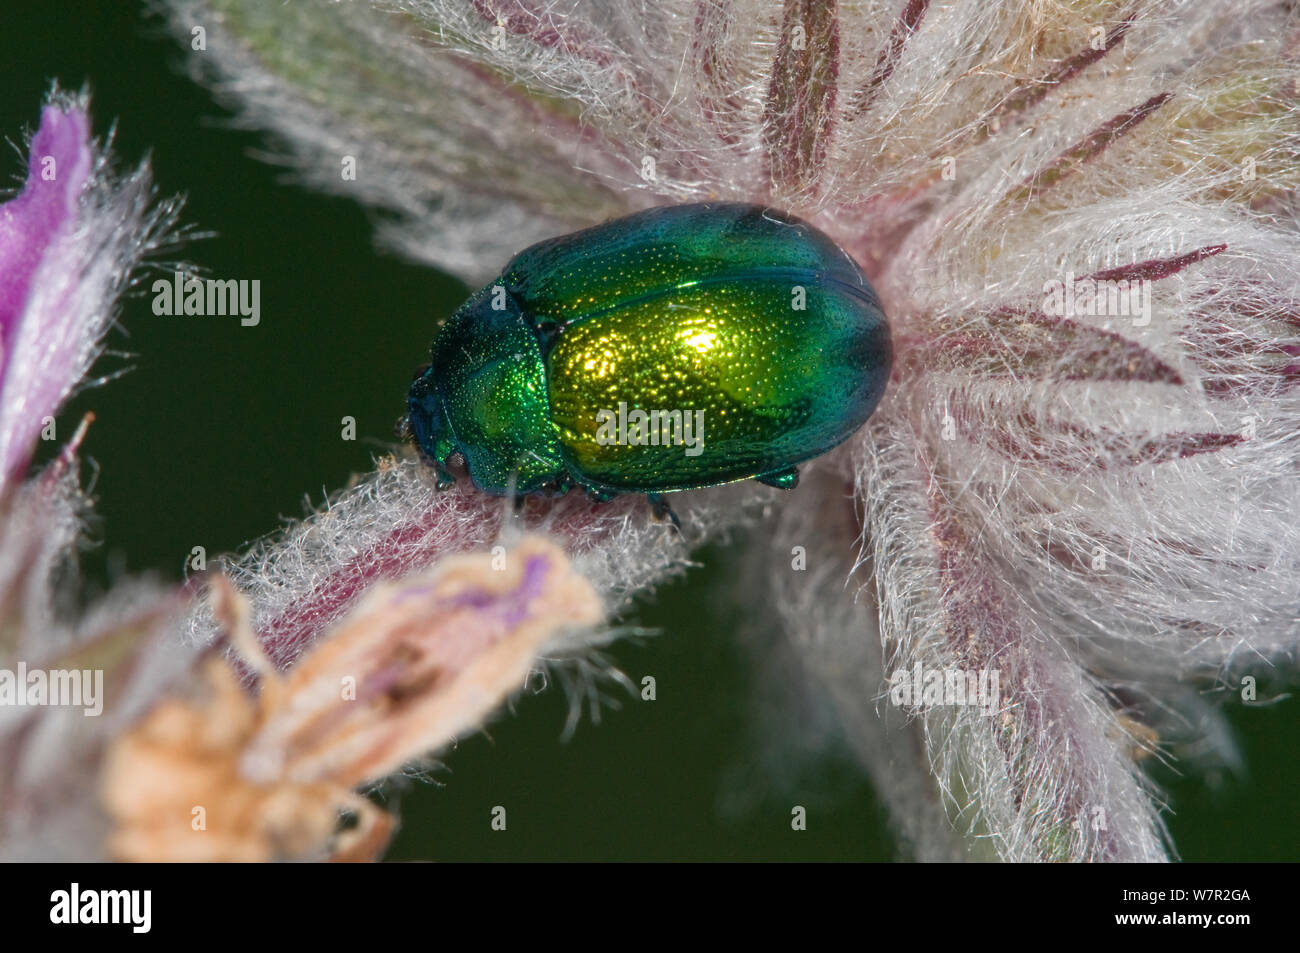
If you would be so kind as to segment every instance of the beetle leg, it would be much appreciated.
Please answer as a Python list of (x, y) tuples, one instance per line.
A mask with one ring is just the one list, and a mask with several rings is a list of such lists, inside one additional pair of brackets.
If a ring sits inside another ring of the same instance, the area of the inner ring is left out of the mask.
[(436, 477), (436, 485), (438, 490), (445, 490), (455, 485), (456, 481), (454, 476), (440, 464), (434, 462), (433, 465), (435, 469)]
[(670, 519), (677, 532), (681, 533), (681, 525), (677, 516), (668, 503), (661, 494), (647, 494), (647, 500), (656, 519), (662, 520), (665, 516)]
[(549, 498), (556, 498), (564, 496), (571, 487), (566, 481), (560, 480), (549, 480), (540, 485), (537, 491), (539, 494)]
[(754, 478), (760, 483), (781, 489), (792, 489), (797, 486), (799, 474), (797, 468), (792, 466), (786, 469), (772, 472)]

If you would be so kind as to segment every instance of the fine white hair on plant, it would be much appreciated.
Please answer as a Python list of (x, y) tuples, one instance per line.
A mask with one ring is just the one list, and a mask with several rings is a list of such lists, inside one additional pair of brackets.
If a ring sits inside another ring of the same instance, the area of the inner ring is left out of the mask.
[[(703, 538), (723, 536), (730, 528), (746, 525), (757, 503), (771, 498), (772, 490), (756, 486), (737, 493), (719, 489), (693, 492), (675, 505), (683, 531), (652, 517), (643, 498), (625, 497), (604, 505), (573, 495), (557, 501), (527, 500), (516, 514), (510, 499), (489, 497), (463, 485), (438, 493), (431, 469), (408, 451), (403, 457), (384, 457), (376, 473), (332, 497), (321, 510), (258, 542), (224, 568), (253, 603), (253, 624), (274, 663), (288, 666), (326, 626), (344, 617), (357, 598), (378, 579), (398, 577), (420, 570), (448, 554), (506, 546), (523, 532), (539, 532), (564, 542), (577, 569), (596, 588), (611, 615), (626, 609), (631, 597), (683, 571), (689, 564), (689, 550)], [(195, 645), (212, 641), (217, 629), (209, 608), (200, 606), (186, 622), (184, 638)], [(599, 646), (606, 637), (599, 631), (584, 631), (575, 644), (556, 643), (547, 650), (562, 655)]]
[[(1238, 676), (1294, 671), (1300, 603), (1300, 478), (1296, 473), (1300, 369), (1297, 53), (1300, 24), (1294, 5), (1266, 0), (942, 3), (917, 0), (629, 3), (417, 0), (269, 5), (247, 0), (180, 0), (162, 5), (181, 38), (204, 24), (207, 40), (190, 62), (255, 125), (273, 132), (287, 162), (312, 183), (393, 213), (380, 235), (406, 253), (477, 281), (529, 242), (650, 204), (715, 198), (768, 202), (809, 218), (866, 269), (891, 319), (897, 356), (890, 389), (872, 421), (838, 456), (806, 468), (805, 485), (767, 510), (747, 584), (764, 593), (806, 657), (805, 672), (843, 711), (847, 732), (918, 855), (1081, 860), (1159, 859), (1168, 850), (1140, 755), (1173, 756), (1173, 741), (1223, 732), (1191, 686), (1235, 687)], [(235, 562), (271, 653), (286, 664), (371, 581), (456, 549), (494, 544), (501, 511), (467, 489), (433, 497), (415, 461), (400, 461), (361, 481), (322, 512)], [(742, 523), (760, 497), (725, 489), (696, 495), (683, 541), (637, 515), (629, 502), (530, 504), (616, 611), (627, 595), (686, 564), (690, 544)], [(1000, 672), (1001, 704), (992, 710), (919, 704), (895, 711), (888, 680), (912, 667)], [(795, 538), (818, 571), (795, 576), (776, 540)], [(925, 833), (939, 815), (969, 842)], [(890, 751), (913, 760), (891, 783)]]

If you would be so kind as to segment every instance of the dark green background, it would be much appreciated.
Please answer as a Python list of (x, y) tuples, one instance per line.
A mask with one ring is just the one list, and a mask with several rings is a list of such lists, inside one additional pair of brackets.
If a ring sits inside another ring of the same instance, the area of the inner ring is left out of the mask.
[[(129, 572), (179, 580), (186, 555), (197, 544), (214, 554), (234, 550), (303, 511), (303, 500), (340, 487), (389, 441), (413, 369), (422, 362), (435, 322), (456, 306), (467, 291), (456, 279), (375, 252), (367, 213), (347, 201), (319, 196), (285, 181), (281, 171), (252, 157), (265, 143), (258, 135), (233, 128), (228, 114), (184, 76), (182, 50), (134, 2), (8, 2), (0, 20), (0, 133), (16, 144), (22, 129), (32, 127), (51, 79), (73, 88), (90, 83), (96, 132), (102, 136), (116, 119), (116, 155), (133, 163), (150, 151), (160, 192), (188, 195), (183, 221), (217, 236), (187, 245), (180, 254), (217, 276), (262, 280), (262, 324), (243, 329), (236, 318), (155, 318), (146, 292), (128, 300), (109, 346), (132, 355), (104, 357), (96, 371), (132, 368), (116, 382), (79, 394), (59, 420), (63, 435), (88, 408), (97, 413), (84, 452), (99, 467), (94, 487), (99, 520), (83, 562), (90, 587)], [(390, 785), (405, 823), (390, 856), (403, 859), (891, 859), (897, 854), (873, 791), (840, 754), (801, 758), (779, 787), (754, 766), (767, 754), (752, 716), (751, 666), (735, 641), (730, 613), (711, 596), (728, 570), (717, 553), (706, 553), (704, 569), (665, 589), (631, 621), (664, 630), (663, 636), (616, 644), (611, 659), (636, 680), (648, 673), (658, 678), (659, 700), (650, 705), (628, 697), (597, 726), (584, 719), (571, 741), (560, 740), (568, 703), (557, 688), (523, 698), (511, 714), (448, 754), (434, 784)], [(1300, 768), (1295, 741), (1300, 704), (1295, 699), (1269, 708), (1232, 710), (1248, 772), (1214, 783), (1160, 773), (1174, 810), (1167, 823), (1185, 860), (1297, 860), (1300, 840), (1293, 804)], [(790, 831), (790, 804), (809, 806), (809, 831)], [(491, 832), (488, 812), (499, 803), (509, 810), (509, 831)], [(340, 417), (355, 416), (360, 440), (340, 440)], [(2, 180), (16, 185), (21, 160), (10, 152)]]

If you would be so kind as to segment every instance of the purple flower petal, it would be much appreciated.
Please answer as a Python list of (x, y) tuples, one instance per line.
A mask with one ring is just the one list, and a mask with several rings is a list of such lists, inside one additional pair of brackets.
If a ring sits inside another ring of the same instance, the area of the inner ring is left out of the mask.
[(133, 271), (143, 257), (168, 240), (178, 207), (176, 202), (156, 203), (146, 165), (123, 177), (110, 173), (104, 151), (91, 139), (86, 97), (54, 91), (42, 112), (41, 125), (31, 142), (28, 178), (22, 193), (0, 207), (0, 495), (23, 475), (42, 431), (89, 369), (98, 354), (119, 293), (129, 285)]
[[(32, 140), (25, 187), (17, 197), (0, 207), (0, 409), (0, 485), (19, 475), (26, 465), (44, 416), (52, 414), (75, 381), (81, 341), (76, 326), (77, 313), (62, 308), (72, 288), (56, 279), (57, 272), (76, 262), (74, 232), (77, 224), (79, 200), (94, 166), (87, 115), (78, 109), (48, 104), (42, 111), (41, 127)], [(64, 292), (40, 302), (46, 307), (33, 307), (33, 291), (48, 279)], [(38, 367), (24, 366), (19, 362), (39, 358)]]
[(41, 126), (31, 143), (26, 184), (21, 194), (0, 208), (0, 327), (5, 341), (12, 340), (33, 278), (47, 249), (56, 237), (67, 230), (75, 221), (78, 200), (91, 168), (87, 116), (77, 111), (66, 112), (55, 105), (43, 108)]

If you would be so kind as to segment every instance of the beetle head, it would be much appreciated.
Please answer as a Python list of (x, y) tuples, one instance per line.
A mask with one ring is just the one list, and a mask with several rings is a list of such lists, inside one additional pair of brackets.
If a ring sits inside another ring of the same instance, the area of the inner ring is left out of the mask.
[(446, 469), (444, 465), (453, 448), (443, 397), (433, 378), (433, 367), (426, 364), (415, 376), (409, 392), (408, 403), (407, 432), (413, 438), (420, 453), (436, 470), (439, 489), (455, 483), (454, 478)]

